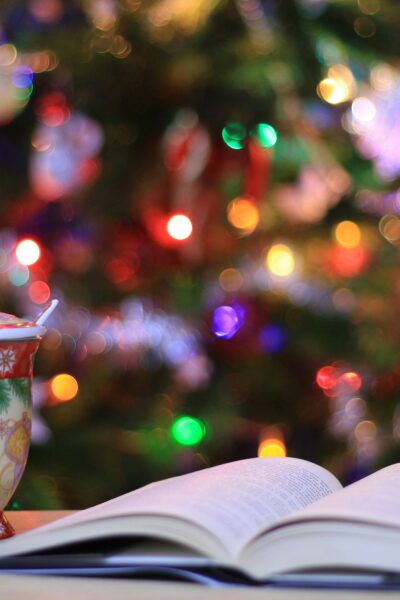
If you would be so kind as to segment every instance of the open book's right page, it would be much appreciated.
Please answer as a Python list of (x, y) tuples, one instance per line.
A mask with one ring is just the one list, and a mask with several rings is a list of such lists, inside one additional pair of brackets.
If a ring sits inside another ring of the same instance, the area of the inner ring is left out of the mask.
[(332, 495), (326, 496), (315, 503), (302, 509), (292, 516), (287, 518), (283, 522), (301, 522), (311, 520), (338, 520), (374, 523), (384, 525), (394, 525), (400, 527), (400, 464), (394, 464), (340, 490)]

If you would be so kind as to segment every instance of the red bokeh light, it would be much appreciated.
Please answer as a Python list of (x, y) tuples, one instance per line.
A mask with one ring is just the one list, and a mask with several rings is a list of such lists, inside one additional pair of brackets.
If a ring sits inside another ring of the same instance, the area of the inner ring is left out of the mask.
[(35, 111), (41, 122), (49, 127), (56, 127), (62, 125), (70, 116), (70, 110), (65, 97), (61, 92), (52, 92), (40, 98), (36, 104)]
[(336, 368), (331, 366), (324, 366), (317, 371), (316, 377), (316, 381), (319, 387), (324, 390), (331, 390), (337, 386), (339, 379), (339, 375)]
[(369, 255), (365, 248), (358, 246), (354, 248), (347, 248), (340, 246), (336, 246), (330, 251), (329, 255), (328, 266), (333, 273), (333, 274), (345, 277), (352, 277), (360, 274), (368, 265)]
[(354, 392), (358, 391), (361, 387), (362, 383), (362, 379), (361, 378), (357, 373), (349, 371), (340, 376), (340, 383), (344, 384)]
[(49, 300), (51, 293), (50, 289), (47, 283), (43, 281), (34, 281), (29, 287), (29, 291), (28, 293), (31, 300), (33, 302), (36, 304), (44, 304)]

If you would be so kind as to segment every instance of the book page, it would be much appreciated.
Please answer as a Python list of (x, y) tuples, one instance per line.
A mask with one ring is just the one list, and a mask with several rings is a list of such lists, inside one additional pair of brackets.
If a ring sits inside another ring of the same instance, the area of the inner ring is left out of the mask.
[(284, 522), (303, 521), (319, 519), (339, 520), (374, 523), (379, 524), (400, 527), (400, 464), (394, 464), (342, 489), (331, 498), (327, 497), (322, 499), (312, 506), (303, 509), (299, 513)]
[(299, 509), (341, 488), (340, 483), (325, 469), (303, 460), (288, 458), (255, 458), (226, 464), (155, 483), (42, 528), (42, 532), (95, 519), (125, 515), (148, 515), (167, 516), (192, 521), (218, 537), (233, 558), (245, 544), (268, 526)]

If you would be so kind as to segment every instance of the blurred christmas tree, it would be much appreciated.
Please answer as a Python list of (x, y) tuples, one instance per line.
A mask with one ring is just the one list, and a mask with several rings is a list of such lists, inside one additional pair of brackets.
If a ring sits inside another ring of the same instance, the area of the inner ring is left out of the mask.
[(396, 317), (399, 305), (400, 177), (399, 133), (400, 73), (396, 52), (400, 20), (395, 0), (110, 0), (3, 0), (0, 36), (0, 294), (2, 311), (33, 317), (52, 295), (62, 300), (36, 361), (34, 441), (27, 470), (15, 499), (16, 505), (31, 508), (87, 506), (154, 480), (241, 457), (291, 454), (326, 465), (347, 482), (396, 457), (400, 435), (398, 326)]

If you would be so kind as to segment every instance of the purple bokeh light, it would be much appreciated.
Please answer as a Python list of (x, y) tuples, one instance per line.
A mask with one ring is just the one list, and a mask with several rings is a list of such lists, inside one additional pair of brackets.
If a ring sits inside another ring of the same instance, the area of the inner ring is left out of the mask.
[(242, 318), (241, 317), (240, 311), (235, 310), (232, 306), (224, 305), (216, 308), (214, 311), (211, 327), (214, 334), (218, 337), (230, 339), (236, 334), (241, 325)]

